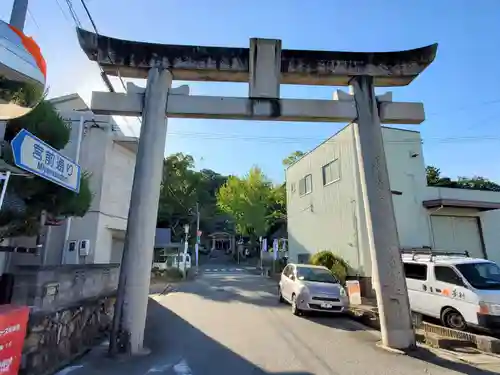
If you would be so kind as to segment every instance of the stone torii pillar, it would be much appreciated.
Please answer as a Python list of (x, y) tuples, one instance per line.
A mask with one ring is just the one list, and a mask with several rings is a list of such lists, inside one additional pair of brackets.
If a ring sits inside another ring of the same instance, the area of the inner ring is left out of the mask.
[[(195, 96), (167, 91), (170, 79), (163, 79), (163, 88), (148, 78), (148, 87), (145, 95), (137, 92), (117, 93), (93, 92), (91, 107), (94, 113), (133, 116), (144, 115), (144, 121), (154, 121), (158, 127), (166, 127), (159, 110), (163, 104), (163, 114), (168, 117), (316, 122), (354, 122), (360, 165), (361, 181), (373, 267), (377, 282), (375, 286), (380, 317), (383, 345), (394, 349), (407, 349), (413, 347), (415, 342), (393, 208), (380, 124), (419, 124), (424, 121), (424, 112), (422, 103), (395, 103), (388, 100), (378, 104), (374, 92), (374, 86), (406, 86), (435, 59), (437, 44), (408, 51), (373, 53), (282, 50), (280, 40), (251, 39), (250, 48), (239, 48), (163, 45), (120, 40), (78, 29), (79, 43), (89, 59), (97, 62), (107, 74), (133, 78), (145, 78), (160, 74), (170, 75), (177, 80), (243, 82), (249, 82), (249, 98), (233, 97)], [(117, 300), (117, 311), (124, 311), (123, 316), (115, 314), (115, 330), (119, 328), (128, 351), (133, 354), (142, 350), (150, 267), (147, 267), (154, 240), (153, 223), (157, 216), (154, 203), (161, 180), (161, 174), (142, 172), (143, 168), (154, 169), (147, 162), (162, 163), (163, 151), (158, 140), (152, 140), (152, 134), (164, 137), (165, 132), (153, 131), (148, 135), (142, 131), (135, 174), (122, 269), (128, 274), (120, 279), (119, 291), (125, 291), (125, 296)], [(297, 84), (343, 86), (352, 86), (353, 100), (280, 99), (280, 84)], [(149, 213), (136, 207), (151, 192), (151, 198), (146, 200)], [(144, 224), (133, 218), (135, 212), (140, 212), (148, 226), (141, 228)], [(141, 257), (145, 257), (138, 264), (133, 263)], [(141, 275), (130, 276), (131, 271)], [(146, 182), (147, 175), (154, 177)], [(168, 68), (169, 73), (159, 73)]]

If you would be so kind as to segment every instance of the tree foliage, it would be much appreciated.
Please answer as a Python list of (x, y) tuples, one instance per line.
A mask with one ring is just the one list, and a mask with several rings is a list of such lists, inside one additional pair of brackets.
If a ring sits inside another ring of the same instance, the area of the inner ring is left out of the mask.
[(283, 220), (285, 216), (285, 193), (283, 185), (275, 187), (271, 182), (258, 167), (253, 167), (244, 178), (233, 176), (229, 177), (228, 181), (220, 188), (217, 194), (217, 203), (220, 209), (232, 217), (236, 227), (237, 232), (242, 235), (252, 237), (265, 236), (272, 225), (278, 220)]
[(500, 185), (486, 178), (480, 176), (466, 177), (460, 177), (456, 180), (452, 180), (451, 178), (447, 177), (442, 177), (441, 174), (440, 169), (433, 166), (426, 166), (427, 183), (429, 186), (457, 188), (476, 190), (495, 191), (500, 191)]
[(294, 151), (294, 152), (284, 159), (282, 161), (283, 166), (288, 167), (290, 166), (300, 159), (305, 155), (305, 153), (301, 151)]
[[(89, 184), (90, 174), (82, 173), (80, 184), (80, 192), (77, 194), (47, 180), (34, 176), (29, 178), (16, 176), (12, 176), (7, 187), (7, 195), (23, 203), (23, 210), (14, 209), (7, 204), (3, 205), (0, 215), (0, 238), (19, 235), (34, 235), (38, 232), (40, 219), (42, 212), (46, 211), (49, 217), (72, 216), (83, 217), (90, 207), (93, 196)], [(60, 150), (65, 147), (69, 140), (70, 130), (49, 101), (43, 101), (26, 116), (9, 121), (6, 128), (5, 141), (10, 142), (19, 131), (24, 128), (56, 149)], [(3, 147), (2, 156), (6, 162), (13, 165), (13, 158), (10, 146)]]
[(330, 251), (323, 250), (316, 253), (311, 257), (310, 262), (311, 264), (328, 268), (337, 279), (343, 283), (345, 282), (348, 273), (349, 265), (344, 259)]
[[(196, 220), (196, 203), (198, 202), (200, 213), (200, 229), (204, 232), (213, 232), (219, 230), (225, 230), (228, 218), (217, 209), (216, 200), (216, 193), (228, 178), (207, 168), (196, 172), (193, 156), (181, 153), (176, 153), (164, 159), (163, 176), (159, 202), (158, 219), (158, 227), (172, 228), (173, 239), (178, 240), (183, 236), (183, 224), (194, 224)], [(194, 231), (194, 225), (190, 226)]]

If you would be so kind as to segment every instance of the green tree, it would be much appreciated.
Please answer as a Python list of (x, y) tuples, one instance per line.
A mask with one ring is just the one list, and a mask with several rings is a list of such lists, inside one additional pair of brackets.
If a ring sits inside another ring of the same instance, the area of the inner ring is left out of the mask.
[(283, 166), (288, 167), (293, 164), (300, 159), (305, 155), (305, 153), (301, 151), (294, 151), (294, 152), (284, 159), (282, 161)]
[(453, 180), (448, 177), (442, 177), (440, 169), (433, 166), (427, 166), (426, 169), (427, 180), (427, 184), (430, 186), (457, 188), (476, 190), (495, 191), (500, 191), (500, 185), (486, 178), (480, 176), (468, 177), (460, 177), (459, 176), (457, 180)]
[(233, 218), (237, 232), (246, 236), (256, 237), (265, 235), (269, 227), (270, 221), (269, 208), (269, 204), (274, 193), (272, 184), (258, 167), (253, 167), (245, 177), (241, 178), (234, 176), (230, 176), (227, 181), (219, 190), (217, 194), (217, 204), (220, 209)]
[(173, 239), (178, 241), (184, 235), (183, 224), (190, 224), (193, 234), (195, 229), (196, 215), (196, 204), (198, 201), (200, 212), (200, 230), (205, 233), (209, 233), (226, 229), (227, 215), (219, 211), (217, 205), (216, 194), (219, 188), (227, 181), (227, 177), (209, 169), (204, 169), (196, 172), (193, 156), (187, 154), (177, 153), (165, 158), (164, 163), (163, 177), (160, 195), (157, 225), (161, 227), (167, 227), (172, 229)]
[[(82, 173), (79, 193), (75, 193), (44, 179), (34, 176), (29, 178), (25, 177), (13, 176), (9, 182), (7, 190), (8, 196), (15, 197), (17, 201), (22, 202), (22, 209), (11, 207), (6, 203), (0, 213), (0, 238), (19, 235), (35, 235), (39, 230), (39, 223), (42, 212), (46, 211), (48, 215), (53, 217), (84, 216), (90, 207), (93, 196), (89, 184), (90, 174)], [(10, 142), (19, 131), (24, 128), (56, 149), (60, 150), (65, 147), (69, 140), (70, 134), (70, 129), (59, 115), (51, 103), (43, 100), (38, 106), (25, 116), (9, 121), (6, 128), (5, 141)], [(2, 149), (2, 157), (8, 163), (13, 165), (13, 158), (11, 149), (8, 145)]]
[(163, 168), (163, 175), (160, 193), (158, 216), (158, 226), (171, 228), (173, 237), (177, 239), (183, 234), (182, 227), (184, 224), (192, 222), (195, 207), (197, 199), (197, 190), (199, 178), (193, 169), (194, 165), (194, 160), (191, 155), (186, 155), (182, 153), (176, 153), (165, 158)]
[(440, 179), (440, 170), (437, 168), (433, 166), (427, 166), (426, 168), (427, 184), (431, 186), (436, 185), (439, 183)]
[(269, 197), (268, 208), (268, 215), (269, 227), (268, 231), (266, 235), (268, 237), (278, 230), (281, 226), (286, 225), (287, 220), (286, 203), (286, 184), (285, 183), (274, 186)]
[(321, 266), (328, 268), (337, 279), (344, 285), (346, 278), (348, 274), (349, 266), (347, 262), (341, 257), (333, 253), (334, 252), (324, 250), (316, 253), (311, 257), (310, 262), (311, 264)]

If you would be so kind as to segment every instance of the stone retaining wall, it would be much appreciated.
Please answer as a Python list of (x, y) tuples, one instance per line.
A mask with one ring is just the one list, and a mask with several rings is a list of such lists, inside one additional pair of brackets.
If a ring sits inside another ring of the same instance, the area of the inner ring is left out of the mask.
[(42, 312), (35, 312), (30, 315), (27, 335), (24, 346), (20, 375), (40, 375), (51, 374), (84, 353), (94, 345), (108, 337), (114, 310), (114, 296), (106, 296), (99, 298), (84, 300), (77, 306), (67, 307), (58, 311), (46, 313)]
[(14, 275), (11, 303), (13, 304), (29, 306), (31, 310), (23, 352), (20, 375), (47, 375), (52, 374), (82, 354), (94, 345), (108, 336), (112, 321), (115, 296), (118, 284), (119, 264), (90, 264), (86, 265), (36, 266), (19, 266)]

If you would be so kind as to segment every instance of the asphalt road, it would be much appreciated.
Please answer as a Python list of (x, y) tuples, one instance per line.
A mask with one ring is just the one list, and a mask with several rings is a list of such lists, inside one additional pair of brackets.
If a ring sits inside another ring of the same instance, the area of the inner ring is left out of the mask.
[(153, 296), (150, 300), (146, 344), (153, 351), (149, 356), (116, 362), (104, 357), (98, 350), (61, 374), (115, 374), (140, 375), (144, 374), (191, 375), (293, 375), (371, 375), (388, 374), (392, 375), (435, 374), (493, 374), (467, 365), (439, 359), (426, 350), (419, 350), (414, 357), (394, 354), (377, 347), (378, 333), (367, 329), (345, 317), (329, 317), (321, 316), (297, 317), (292, 315), (289, 306), (278, 304), (276, 294), (276, 283), (262, 277), (245, 268), (212, 263), (202, 267), (202, 275), (195, 281), (177, 285), (169, 294)]

